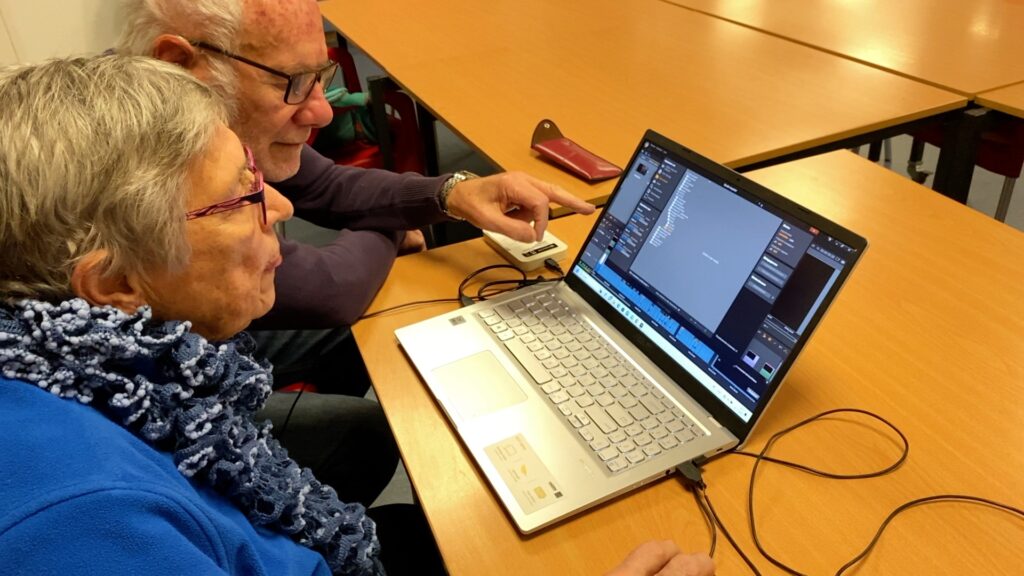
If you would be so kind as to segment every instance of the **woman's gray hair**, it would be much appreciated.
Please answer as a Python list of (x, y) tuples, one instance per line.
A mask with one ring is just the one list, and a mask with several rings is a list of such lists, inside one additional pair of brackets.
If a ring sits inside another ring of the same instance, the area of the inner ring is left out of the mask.
[[(126, 26), (117, 42), (116, 51), (121, 54), (140, 56), (153, 56), (154, 43), (157, 37), (163, 34), (174, 34), (193, 41), (203, 41), (231, 52), (238, 52), (242, 24), (243, 0), (122, 0)], [(231, 118), (237, 110), (237, 75), (230, 60), (217, 56), (211, 56), (208, 61), (211, 75), (209, 84), (224, 100)]]
[(188, 174), (211, 144), (217, 126), (226, 121), (223, 103), (211, 90), (178, 67), (148, 58), (106, 56), (49, 61), (42, 64), (0, 69), (0, 259), (0, 299), (9, 302), (23, 298), (57, 301), (72, 297), (71, 274), (80, 257), (98, 250), (106, 250), (105, 274), (137, 273), (145, 279), (147, 271), (179, 270), (188, 262), (189, 250), (185, 230), (186, 200), (190, 191)]

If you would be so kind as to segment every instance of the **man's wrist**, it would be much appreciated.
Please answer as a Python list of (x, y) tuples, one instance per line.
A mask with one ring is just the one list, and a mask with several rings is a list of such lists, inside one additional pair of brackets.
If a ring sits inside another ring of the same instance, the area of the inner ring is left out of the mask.
[(452, 213), (448, 201), (451, 193), (457, 184), (470, 179), (479, 178), (476, 174), (466, 171), (458, 171), (445, 181), (437, 195), (437, 200), (440, 211), (446, 216), (455, 220), (464, 221), (465, 219)]

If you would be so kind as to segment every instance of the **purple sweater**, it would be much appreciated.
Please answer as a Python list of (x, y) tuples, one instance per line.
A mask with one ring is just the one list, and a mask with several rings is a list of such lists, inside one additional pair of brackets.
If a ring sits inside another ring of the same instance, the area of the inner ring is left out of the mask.
[(317, 225), (341, 231), (335, 240), (326, 246), (318, 247), (281, 239), (283, 263), (277, 270), (275, 285), (277, 296), (274, 307), (267, 315), (253, 322), (251, 329), (312, 329), (352, 325), (365, 310), (389, 273), (405, 231), (448, 220), (437, 206), (436, 195), (448, 176), (426, 177), (413, 173), (398, 174), (382, 170), (371, 170), (337, 165), (307, 146), (302, 151), (300, 169), (292, 178), (272, 185), (293, 203), (296, 215)]

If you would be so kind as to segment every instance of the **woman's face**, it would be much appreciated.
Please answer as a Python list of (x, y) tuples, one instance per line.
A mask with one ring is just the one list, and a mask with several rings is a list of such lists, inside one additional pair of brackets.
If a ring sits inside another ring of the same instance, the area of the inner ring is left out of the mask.
[[(166, 320), (187, 320), (192, 322), (194, 331), (211, 340), (221, 340), (232, 336), (269, 311), (275, 300), (274, 277), (281, 260), (278, 242), (271, 226), (292, 216), (292, 204), (269, 185), (265, 187), (266, 224), (258, 203), (189, 220), (186, 226), (191, 255), (186, 269), (180, 273), (152, 273), (146, 291), (146, 302), (152, 306), (155, 318)], [(207, 153), (196, 161), (188, 176), (191, 187), (186, 209), (190, 212), (250, 193), (256, 176), (249, 168), (245, 151), (238, 137), (222, 124), (217, 130)]]

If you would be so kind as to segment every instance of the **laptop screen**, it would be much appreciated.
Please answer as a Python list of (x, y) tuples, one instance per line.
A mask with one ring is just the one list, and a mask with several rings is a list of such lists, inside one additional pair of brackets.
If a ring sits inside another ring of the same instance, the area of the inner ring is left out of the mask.
[(812, 217), (819, 218), (727, 169), (679, 148), (648, 132), (569, 274), (586, 285), (632, 328), (655, 348), (696, 380), (703, 389), (743, 423), (750, 424), (820, 315), (866, 243), (854, 235), (850, 244), (822, 230)]

